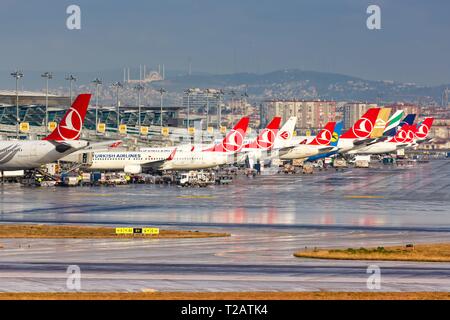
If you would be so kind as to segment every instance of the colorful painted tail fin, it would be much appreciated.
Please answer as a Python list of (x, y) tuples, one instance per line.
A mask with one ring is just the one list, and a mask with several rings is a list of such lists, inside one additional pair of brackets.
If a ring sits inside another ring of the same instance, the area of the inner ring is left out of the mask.
[(342, 135), (341, 138), (350, 139), (369, 138), (375, 126), (375, 123), (380, 110), (380, 108), (370, 108), (359, 120), (355, 122), (353, 126)]
[(409, 143), (413, 141), (414, 137), (415, 134), (417, 130), (416, 126), (407, 124), (404, 124), (397, 132), (395, 136), (392, 138), (388, 140), (388, 142), (403, 143)]
[(417, 130), (415, 133), (415, 137), (418, 139), (423, 139), (427, 138), (428, 135), (430, 130), (433, 123), (434, 118), (430, 117), (427, 117), (418, 125)]
[(220, 144), (216, 144), (212, 147), (208, 149), (202, 151), (223, 152), (238, 152), (242, 148), (244, 139), (246, 134), (249, 122), (249, 117), (243, 117), (233, 128), (225, 137)]
[(297, 117), (290, 117), (281, 128), (276, 136), (274, 147), (275, 148), (280, 148), (285, 147), (289, 145), (294, 134), (294, 131), (297, 120)]
[[(403, 120), (399, 121), (393, 121), (392, 126), (390, 122), (387, 124), (390, 126), (386, 126), (386, 128), (383, 134), (385, 136), (391, 136), (391, 137), (395, 136), (398, 130), (405, 124), (413, 125), (416, 115), (414, 114), (408, 114)], [(396, 111), (399, 112), (404, 112), (402, 111)]]
[(403, 126), (404, 124), (413, 125), (414, 122), (416, 117), (416, 114), (409, 114), (401, 121), (400, 126)]
[(341, 133), (343, 127), (343, 123), (342, 121), (337, 123), (336, 124), (334, 128), (334, 132), (332, 133), (332, 137), (331, 141), (330, 146), (337, 146), (338, 144)]
[(371, 133), (370, 137), (373, 138), (378, 138), (382, 136), (389, 120), (389, 116), (391, 111), (391, 108), (381, 108), (377, 117), (373, 131)]
[(264, 150), (270, 149), (273, 147), (277, 135), (281, 120), (281, 117), (274, 117), (270, 123), (268, 124), (266, 128), (261, 131), (256, 139), (252, 142), (243, 146), (243, 148), (254, 149), (266, 149)]
[(92, 94), (80, 94), (76, 98), (71, 107), (66, 113), (54, 131), (42, 140), (64, 141), (73, 140), (78, 140), (80, 136), (89, 103)]
[(320, 131), (312, 141), (307, 144), (312, 145), (320, 145), (324, 146), (325, 145), (329, 145), (333, 137), (333, 133), (335, 128), (336, 122), (328, 122), (324, 128)]
[(396, 132), (399, 125), (400, 125), (401, 119), (403, 117), (404, 111), (402, 110), (397, 110), (389, 119), (384, 129), (383, 134), (385, 136), (391, 136), (395, 135)]

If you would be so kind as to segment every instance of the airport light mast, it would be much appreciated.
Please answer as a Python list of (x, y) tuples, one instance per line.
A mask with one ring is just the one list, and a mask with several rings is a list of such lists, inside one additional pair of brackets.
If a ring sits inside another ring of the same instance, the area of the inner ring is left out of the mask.
[(187, 108), (188, 106), (187, 115), (187, 127), (189, 130), (190, 124), (190, 94), (192, 93), (192, 89), (188, 89), (184, 91), (187, 95)]
[(206, 94), (206, 101), (207, 99), (206, 108), (206, 114), (207, 112), (206, 119), (206, 130), (208, 130), (209, 124), (209, 94), (211, 93), (210, 89), (207, 89), (205, 90)]
[(73, 98), (72, 94), (73, 90), (73, 82), (77, 80), (77, 78), (71, 74), (64, 79), (70, 82), (70, 104), (74, 103), (73, 102)]
[(224, 94), (224, 92), (221, 88), (217, 94), (218, 100), (217, 117), (218, 118), (217, 123), (217, 129), (220, 130), (221, 124), (221, 98)]
[(234, 108), (234, 100), (236, 93), (234, 90), (232, 90), (228, 93), (231, 95), (231, 109), (232, 121), (234, 124), (235, 119)]
[(44, 132), (47, 132), (48, 130), (48, 102), (49, 80), (53, 79), (53, 74), (50, 72), (46, 72), (42, 74), (41, 77), (46, 79), (46, 95), (45, 114), (45, 127)]
[(141, 84), (139, 84), (135, 86), (134, 89), (137, 90), (138, 94), (138, 126), (140, 129), (141, 125), (141, 91), (142, 91), (146, 88)]
[(117, 129), (119, 132), (120, 122), (120, 109), (119, 92), (120, 88), (123, 88), (123, 84), (120, 82), (116, 82), (111, 85), (116, 88), (116, 95), (117, 101), (116, 99), (117, 121)]
[(163, 120), (163, 96), (166, 91), (164, 88), (160, 88), (158, 91), (160, 94), (160, 132), (162, 136)]
[(245, 103), (245, 114), (242, 116), (246, 116), (248, 115), (247, 102), (247, 98), (249, 97), (247, 91), (246, 91), (242, 94), (241, 95), (240, 107), (242, 110), (242, 104)]
[(16, 70), (15, 72), (11, 73), (11, 77), (12, 75), (16, 80), (16, 135), (18, 139), (19, 137), (19, 125), (20, 121), (19, 114), (19, 102), (18, 85), (19, 79), (23, 77), (24, 75), (22, 71)]
[(96, 100), (95, 117), (95, 121), (96, 133), (98, 129), (97, 127), (99, 122), (98, 121), (98, 102), (99, 90), (99, 86), (103, 83), (101, 79), (97, 78), (93, 80), (92, 83), (94, 83), (96, 87)]

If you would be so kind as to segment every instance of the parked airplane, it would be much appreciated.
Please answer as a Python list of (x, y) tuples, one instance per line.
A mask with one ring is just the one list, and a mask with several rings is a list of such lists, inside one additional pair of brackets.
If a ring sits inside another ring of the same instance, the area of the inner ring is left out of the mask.
[(336, 155), (338, 153), (338, 149), (337, 148), (339, 140), (343, 126), (343, 122), (340, 122), (336, 123), (330, 144), (330, 146), (336, 147), (336, 150), (329, 152), (313, 156), (307, 158), (306, 161), (310, 161), (310, 162), (329, 157)]
[(54, 131), (42, 140), (32, 140), (0, 141), (0, 171), (36, 169), (42, 165), (54, 162), (69, 154), (86, 147), (90, 144), (88, 141), (79, 140), (84, 120), (91, 96), (91, 94), (80, 94), (75, 100), (72, 105)]
[(383, 136), (394, 136), (397, 130), (400, 125), (401, 119), (405, 111), (401, 110), (397, 110), (388, 120), (385, 127), (383, 132)]
[(391, 137), (395, 135), (400, 128), (405, 124), (412, 125), (414, 122), (416, 115), (414, 114), (408, 114), (404, 119), (400, 121), (396, 121), (391, 124), (391, 122), (389, 122), (384, 131), (383, 136), (387, 136)]
[(434, 118), (430, 117), (426, 117), (419, 125), (418, 123), (417, 129), (414, 133), (414, 137), (413, 146), (417, 146), (417, 145), (422, 143), (431, 141), (432, 139), (428, 137), (431, 128), (433, 123)]
[(279, 131), (278, 129), (281, 118), (279, 117), (275, 117), (255, 140), (243, 146), (242, 151), (243, 155), (238, 162), (242, 162), (245, 158), (251, 168), (255, 162), (263, 160), (269, 160), (278, 157), (278, 150), (292, 145), (292, 140), (297, 119), (296, 117), (290, 117)]
[(381, 137), (383, 134), (387, 124), (389, 120), (389, 117), (391, 110), (390, 108), (381, 108), (379, 111), (375, 124), (371, 133), (370, 136), (372, 139)]
[(236, 154), (242, 149), (244, 138), (246, 134), (249, 122), (249, 117), (243, 117), (220, 143), (214, 145), (206, 149), (198, 149), (188, 148), (184, 146), (180, 148), (176, 147), (164, 148), (146, 148), (145, 151), (127, 152), (94, 152), (92, 162), (88, 167), (89, 170), (117, 170), (124, 171), (128, 173), (136, 174), (144, 171), (161, 170), (193, 170), (210, 168), (234, 162)]
[(281, 149), (279, 157), (283, 160), (304, 159), (312, 156), (337, 150), (337, 146), (329, 146), (330, 143), (333, 138), (333, 134), (336, 122), (328, 122), (323, 130), (322, 129), (312, 141), (303, 143), (298, 145)]
[[(418, 133), (420, 137), (426, 137), (432, 122), (432, 118), (426, 118), (422, 125), (417, 130), (417, 127), (413, 125), (405, 124), (398, 130), (395, 136), (390, 138), (385, 141), (380, 141), (370, 145), (354, 150), (347, 152), (350, 154), (386, 154), (395, 152), (399, 149), (410, 147), (414, 145)], [(421, 130), (419, 134), (419, 130)]]
[(338, 147), (340, 153), (345, 153), (355, 148), (355, 147), (362, 146), (366, 143), (372, 141), (371, 135), (375, 125), (380, 109), (381, 108), (370, 108), (359, 120), (355, 122), (351, 128), (341, 135), (339, 140)]

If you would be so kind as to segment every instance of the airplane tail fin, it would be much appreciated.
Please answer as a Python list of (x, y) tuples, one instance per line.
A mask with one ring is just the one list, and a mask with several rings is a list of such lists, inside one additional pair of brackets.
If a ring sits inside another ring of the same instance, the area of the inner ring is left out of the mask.
[(271, 121), (266, 128), (261, 131), (256, 139), (252, 142), (243, 146), (243, 148), (256, 149), (270, 149), (273, 147), (280, 124), (281, 120), (281, 117), (274, 117)]
[(391, 108), (381, 108), (377, 117), (374, 128), (370, 136), (372, 138), (378, 138), (382, 136), (389, 120), (389, 116), (391, 111)]
[(416, 133), (417, 129), (414, 125), (404, 124), (397, 132), (395, 136), (389, 140), (389, 142), (404, 143), (408, 143), (413, 141), (414, 136)]
[(330, 144), (330, 146), (332, 146), (336, 147), (338, 144), (341, 133), (343, 127), (343, 123), (342, 121), (337, 123), (336, 124), (334, 128), (334, 132), (332, 134), (332, 138)]
[(297, 117), (293, 116), (288, 119), (278, 132), (275, 139), (275, 143), (274, 148), (281, 148), (287, 146), (290, 142), (294, 134), (294, 131), (297, 120)]
[(80, 94), (76, 98), (71, 107), (66, 113), (55, 129), (46, 137), (42, 140), (63, 141), (74, 140), (78, 140), (80, 136), (89, 103), (92, 94)]
[(386, 136), (391, 136), (395, 135), (396, 132), (399, 125), (400, 125), (401, 119), (404, 113), (404, 111), (402, 110), (397, 110), (389, 119), (384, 129), (383, 135)]
[(352, 139), (365, 138), (369, 138), (374, 128), (377, 117), (380, 111), (380, 108), (370, 108), (360, 119), (353, 124), (353, 126), (342, 135), (341, 138), (348, 138)]
[(416, 117), (416, 114), (409, 114), (401, 121), (400, 125), (406, 124), (413, 125), (414, 122)]
[(225, 137), (220, 144), (216, 144), (211, 148), (202, 151), (223, 152), (238, 152), (242, 148), (244, 139), (246, 134), (249, 122), (249, 117), (243, 117), (233, 128)]
[(434, 118), (431, 117), (427, 117), (418, 125), (417, 130), (415, 133), (415, 137), (419, 139), (423, 139), (427, 138), (428, 135), (430, 130), (433, 123)]
[(320, 131), (312, 141), (307, 144), (311, 145), (329, 145), (333, 137), (333, 133), (336, 125), (336, 122), (328, 122), (324, 128)]

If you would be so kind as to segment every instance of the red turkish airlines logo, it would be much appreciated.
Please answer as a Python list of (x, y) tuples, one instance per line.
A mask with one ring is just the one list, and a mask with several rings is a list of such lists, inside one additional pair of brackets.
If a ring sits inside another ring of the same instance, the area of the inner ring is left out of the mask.
[(327, 145), (330, 141), (332, 138), (332, 134), (329, 130), (325, 129), (321, 131), (320, 136), (319, 134), (316, 138), (317, 143), (321, 145)]
[(423, 124), (419, 127), (419, 128), (417, 132), (415, 134), (417, 138), (426, 138), (428, 135), (430, 129), (427, 125)]
[(406, 140), (409, 142), (411, 142), (413, 140), (414, 136), (413, 130), (412, 132), (411, 130), (407, 132), (406, 136)]
[(242, 148), (242, 144), (244, 139), (242, 134), (240, 131), (232, 130), (226, 140), (222, 142), (223, 149), (229, 152), (234, 152), (238, 151)]
[(407, 140), (408, 136), (406, 131), (405, 130), (401, 130), (401, 132), (400, 130), (395, 138), (395, 141), (401, 143), (405, 142)]
[(65, 140), (73, 140), (77, 139), (80, 135), (82, 127), (83, 122), (81, 117), (78, 111), (74, 108), (70, 108), (70, 111), (60, 124), (58, 125), (57, 129), (60, 136)]
[(373, 125), (371, 121), (369, 119), (365, 118), (360, 118), (355, 124), (352, 128), (352, 130), (355, 136), (359, 138), (364, 138), (369, 137), (373, 129)]
[(290, 133), (288, 131), (284, 131), (280, 133), (280, 137), (284, 140), (288, 140), (286, 139), (290, 138)]
[(269, 129), (264, 129), (258, 137), (256, 141), (257, 144), (259, 148), (264, 149), (266, 149), (271, 148), (274, 142), (275, 138), (275, 134), (273, 130)]

